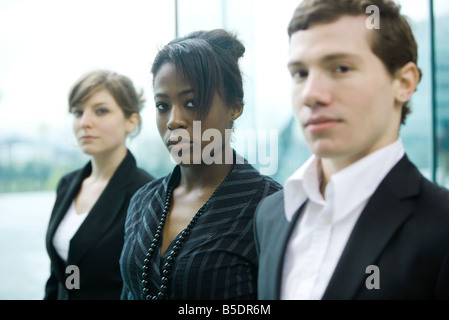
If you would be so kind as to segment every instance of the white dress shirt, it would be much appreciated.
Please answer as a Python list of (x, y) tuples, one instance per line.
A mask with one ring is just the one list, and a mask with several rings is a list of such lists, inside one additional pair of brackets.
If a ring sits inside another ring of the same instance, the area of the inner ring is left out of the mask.
[(66, 214), (60, 223), (55, 233), (53, 240), (53, 245), (56, 251), (63, 260), (67, 262), (70, 244), (71, 240), (87, 216), (88, 212), (81, 213), (77, 213), (75, 207), (74, 203), (73, 201)]
[(281, 290), (281, 299), (285, 300), (316, 299), (321, 299), (325, 291), (348, 239), (356, 222), (371, 196), (390, 170), (404, 155), (404, 149), (401, 139), (372, 153), (331, 176), (330, 180), (326, 187), (324, 199), (320, 192), (320, 163), (317, 157), (313, 156), (286, 181), (284, 188), (284, 198), (286, 220), (291, 221), (298, 208), (308, 199), (310, 199), (296, 225), (288, 244), (284, 260)]

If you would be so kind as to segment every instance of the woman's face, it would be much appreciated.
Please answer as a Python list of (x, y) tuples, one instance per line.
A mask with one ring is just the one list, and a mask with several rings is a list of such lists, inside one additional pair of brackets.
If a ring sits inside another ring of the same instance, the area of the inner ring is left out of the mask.
[(208, 155), (218, 156), (217, 152), (223, 154), (225, 148), (229, 147), (229, 137), (233, 121), (241, 114), (242, 110), (237, 110), (226, 105), (219, 94), (215, 93), (208, 115), (203, 119), (199, 119), (195, 110), (195, 93), (192, 86), (181, 77), (172, 63), (165, 63), (156, 74), (154, 80), (154, 96), (157, 115), (156, 118), (158, 130), (164, 143), (172, 154), (182, 156), (183, 160), (180, 164), (186, 165), (204, 163)]
[(103, 154), (114, 150), (118, 148), (126, 148), (126, 140), (128, 133), (132, 132), (136, 127), (138, 122), (138, 118), (137, 114), (133, 114), (130, 118), (126, 118), (123, 111), (109, 92), (105, 89), (100, 89), (89, 98), (86, 102), (79, 106), (71, 108), (71, 113), (74, 115), (73, 128), (75, 136), (83, 152), (89, 155), (94, 155)]

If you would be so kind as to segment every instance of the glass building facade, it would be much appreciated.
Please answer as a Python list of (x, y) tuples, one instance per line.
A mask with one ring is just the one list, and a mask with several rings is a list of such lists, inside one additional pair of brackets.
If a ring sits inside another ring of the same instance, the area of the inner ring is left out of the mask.
[[(224, 28), (234, 32), (242, 39), (248, 50), (241, 64), (245, 74), (246, 109), (243, 118), (237, 121), (237, 126), (259, 130), (278, 130), (278, 169), (273, 176), (282, 183), (310, 156), (308, 149), (291, 110), (290, 95), (290, 78), (286, 68), (288, 48), (287, 25), (299, 1), (291, 0), (279, 2), (255, 0), (242, 1), (232, 0), (178, 0), (177, 33), (181, 36), (198, 29)], [(401, 4), (403, 12), (408, 16), (419, 46), (419, 66), (423, 73), (423, 77), (411, 101), (412, 111), (400, 133), (408, 155), (426, 177), (444, 186), (449, 186), (448, 144), (449, 104), (448, 42), (443, 40), (449, 30), (449, 2), (442, 0), (402, 0)], [(246, 143), (241, 153), (247, 153)], [(257, 163), (262, 172), (264, 165)], [(239, 150), (238, 140), (235, 148)]]

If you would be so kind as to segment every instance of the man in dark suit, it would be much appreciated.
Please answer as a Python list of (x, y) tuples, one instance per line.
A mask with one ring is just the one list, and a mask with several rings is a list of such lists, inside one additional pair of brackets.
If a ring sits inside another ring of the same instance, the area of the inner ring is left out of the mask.
[(394, 2), (387, 0), (354, 1), (344, 0), (304, 0), (296, 10), (289, 25), (290, 51), (288, 66), (293, 81), (292, 98), (294, 111), (313, 156), (286, 181), (284, 189), (266, 198), (260, 205), (256, 214), (255, 230), (259, 254), (258, 299), (449, 299), (449, 192), (427, 180), (408, 159), (399, 135), (399, 130), (410, 110), (408, 102), (421, 79), (421, 72), (417, 66), (417, 45), (408, 22)]

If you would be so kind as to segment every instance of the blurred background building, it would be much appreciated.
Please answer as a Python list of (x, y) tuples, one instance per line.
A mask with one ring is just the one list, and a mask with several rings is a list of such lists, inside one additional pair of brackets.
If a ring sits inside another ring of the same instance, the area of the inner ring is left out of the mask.
[[(278, 138), (277, 171), (268, 173), (281, 183), (308, 158), (310, 154), (291, 110), (290, 95), (290, 78), (287, 70), (288, 46), (287, 25), (299, 0), (274, 1), (270, 0), (64, 0), (0, 0), (0, 299), (42, 299), (49, 266), (44, 244), (45, 232), (55, 196), (56, 185), (61, 176), (84, 165), (87, 159), (76, 146), (71, 129), (71, 117), (68, 113), (67, 96), (71, 85), (86, 71), (97, 68), (108, 68), (129, 76), (138, 88), (144, 89), (147, 101), (143, 114), (143, 127), (141, 133), (129, 143), (139, 165), (158, 177), (165, 175), (173, 166), (155, 127), (155, 109), (152, 96), (150, 67), (157, 50), (173, 38), (201, 29), (225, 28), (236, 33), (243, 41), (247, 49), (241, 65), (244, 72), (245, 94), (245, 112), (236, 123), (236, 129), (256, 131), (269, 137), (269, 132), (275, 130)], [(412, 100), (412, 113), (401, 130), (401, 136), (409, 156), (426, 177), (449, 188), (449, 43), (446, 39), (449, 31), (449, 2), (445, 0), (401, 0), (403, 10), (409, 17), (419, 45), (419, 66), (423, 72), (423, 78)], [(251, 159), (255, 159), (253, 164), (263, 172), (267, 167), (255, 153), (258, 148), (248, 148), (245, 138), (237, 135), (235, 139), (235, 149)]]

